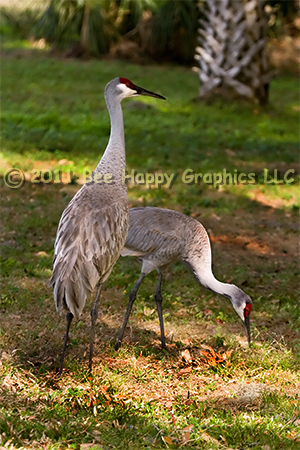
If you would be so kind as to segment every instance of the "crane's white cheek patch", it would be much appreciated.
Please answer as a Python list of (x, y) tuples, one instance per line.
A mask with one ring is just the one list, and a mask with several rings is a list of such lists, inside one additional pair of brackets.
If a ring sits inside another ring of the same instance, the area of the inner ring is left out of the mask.
[(136, 94), (137, 92), (137, 91), (130, 88), (125, 85), (126, 84), (121, 83), (117, 85), (118, 89), (119, 89), (123, 92), (124, 96), (124, 98), (130, 97)]
[(236, 312), (241, 319), (243, 322), (244, 320), (244, 310), (243, 306), (237, 307), (234, 306), (234, 303), (233, 306)]

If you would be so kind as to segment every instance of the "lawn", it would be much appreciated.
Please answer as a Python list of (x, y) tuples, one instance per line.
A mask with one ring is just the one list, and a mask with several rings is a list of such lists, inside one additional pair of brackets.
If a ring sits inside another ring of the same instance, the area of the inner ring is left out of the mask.
[[(209, 104), (197, 101), (198, 77), (191, 69), (174, 66), (139, 66), (112, 60), (77, 61), (48, 55), (41, 50), (4, 47), (2, 61), (1, 232), (0, 375), (0, 443), (4, 448), (83, 449), (230, 449), (257, 450), (300, 449), (300, 378), (299, 233), (298, 79), (281, 75), (272, 81), (270, 88), (270, 104), (265, 108), (241, 102), (214, 101)], [(106, 83), (115, 76), (124, 76), (141, 86), (165, 96), (166, 101), (143, 97), (123, 101), (128, 174), (137, 173), (139, 177), (128, 184), (130, 206), (158, 206), (177, 210), (197, 218), (207, 229), (212, 242), (214, 275), (221, 281), (233, 283), (245, 290), (253, 300), (251, 319), (253, 345), (248, 349), (243, 328), (227, 299), (201, 287), (188, 269), (179, 263), (167, 268), (163, 281), (163, 305), (168, 351), (161, 351), (159, 343), (159, 325), (154, 298), (156, 273), (149, 275), (141, 286), (119, 353), (113, 350), (126, 308), (129, 292), (139, 276), (140, 264), (133, 258), (120, 258), (102, 291), (97, 331), (93, 374), (87, 371), (90, 323), (88, 303), (79, 322), (72, 324), (63, 377), (57, 377), (65, 328), (65, 317), (58, 318), (48, 281), (51, 274), (55, 234), (62, 211), (100, 159), (108, 141), (110, 125), (103, 94)], [(7, 172), (13, 168), (23, 171), (25, 183), (19, 190), (8, 187)], [(145, 174), (161, 175), (162, 186), (143, 184)], [(173, 181), (170, 187), (165, 181), (171, 177)]]

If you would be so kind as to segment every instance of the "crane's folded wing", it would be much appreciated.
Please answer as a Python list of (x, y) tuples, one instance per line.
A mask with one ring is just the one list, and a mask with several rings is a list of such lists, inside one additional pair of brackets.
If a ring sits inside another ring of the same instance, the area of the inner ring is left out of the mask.
[(114, 264), (118, 258), (124, 243), (124, 237), (117, 240), (116, 236), (126, 236), (127, 228), (126, 214), (127, 205), (119, 202), (93, 211), (87, 204), (80, 209), (81, 220), (78, 220), (78, 211), (73, 208), (67, 208), (64, 213), (59, 224), (55, 246), (55, 250), (53, 266), (53, 273), (49, 285), (53, 286), (56, 306), (58, 312), (63, 306), (77, 318), (79, 317), (85, 304), (87, 298), (92, 292), (99, 281), (103, 283), (108, 277)]

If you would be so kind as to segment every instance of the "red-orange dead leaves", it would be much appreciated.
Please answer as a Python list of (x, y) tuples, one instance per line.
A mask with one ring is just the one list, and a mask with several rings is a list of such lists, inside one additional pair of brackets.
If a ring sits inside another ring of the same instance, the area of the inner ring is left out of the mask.
[(184, 366), (179, 372), (180, 376), (191, 372), (193, 368), (198, 369), (209, 367), (213, 367), (219, 365), (230, 365), (230, 358), (233, 350), (229, 350), (224, 352), (216, 352), (212, 347), (208, 346), (202, 346), (200, 350), (199, 350), (192, 356), (188, 349), (184, 350), (181, 354), (182, 361)]

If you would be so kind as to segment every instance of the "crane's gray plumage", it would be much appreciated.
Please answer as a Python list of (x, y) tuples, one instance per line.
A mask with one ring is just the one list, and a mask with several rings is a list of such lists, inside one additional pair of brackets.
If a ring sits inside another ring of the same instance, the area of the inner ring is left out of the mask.
[[(123, 119), (121, 104), (122, 99), (138, 95), (147, 95), (159, 98), (163, 97), (135, 85), (127, 79), (118, 77), (110, 81), (105, 88), (105, 98), (111, 121), (111, 133), (107, 147), (97, 167), (90, 178), (69, 203), (60, 220), (56, 237), (52, 276), (49, 283), (53, 288), (56, 307), (59, 312), (63, 307), (67, 312), (67, 327), (60, 371), (62, 373), (64, 356), (69, 328), (73, 317), (79, 319), (87, 299), (98, 285), (97, 293), (91, 313), (92, 321), (91, 329), (89, 365), (91, 369), (92, 360), (94, 333), (94, 327), (97, 319), (100, 290), (101, 285), (108, 277), (123, 248), (128, 231), (129, 213), (127, 187), (123, 180), (123, 172), (126, 166), (125, 155), (125, 143)], [(105, 175), (108, 182), (103, 181)]]
[(99, 194), (99, 199), (94, 198), (98, 190), (97, 186), (93, 192), (91, 188), (84, 190), (80, 190), (80, 196), (75, 196), (64, 212), (59, 224), (55, 246), (54, 265), (53, 274), (51, 280), (54, 290), (54, 295), (57, 311), (63, 308), (72, 313), (75, 319), (79, 318), (85, 305), (86, 300), (93, 291), (98, 282), (102, 283), (106, 280), (119, 256), (125, 241), (128, 228), (128, 203), (125, 195), (120, 195), (117, 202), (112, 196)]
[(162, 301), (161, 292), (162, 275), (161, 270), (165, 266), (175, 261), (180, 260), (190, 268), (200, 283), (205, 287), (229, 298), (236, 312), (244, 324), (249, 344), (250, 344), (250, 325), (249, 316), (252, 305), (252, 299), (243, 291), (234, 285), (220, 282), (215, 278), (212, 272), (212, 263), (210, 241), (207, 233), (202, 224), (195, 219), (175, 211), (152, 207), (130, 208), (129, 217), (129, 230), (124, 248), (121, 253), (122, 256), (136, 256), (142, 263), (141, 274), (138, 281), (129, 295), (129, 301), (126, 314), (116, 346), (116, 350), (119, 348), (132, 306), (144, 277), (157, 268), (159, 274), (155, 297), (160, 321), (162, 345), (165, 349), (165, 340), (161, 305)]

